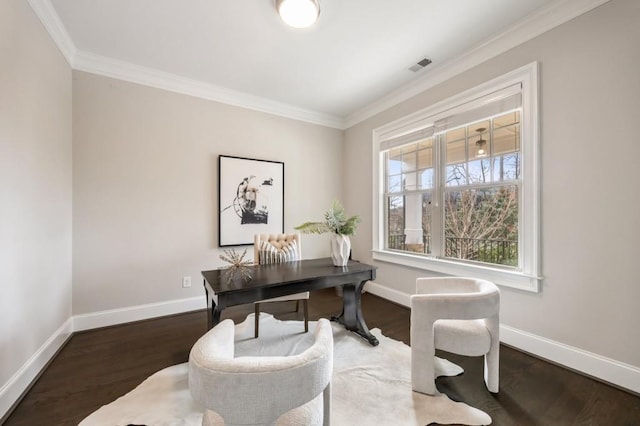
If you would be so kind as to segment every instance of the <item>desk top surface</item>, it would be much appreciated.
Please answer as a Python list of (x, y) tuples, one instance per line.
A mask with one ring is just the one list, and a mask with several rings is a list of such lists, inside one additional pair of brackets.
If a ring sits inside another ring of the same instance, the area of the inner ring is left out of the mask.
[(377, 267), (351, 260), (343, 267), (337, 267), (332, 264), (331, 258), (322, 258), (320, 259), (311, 259), (275, 264), (268, 264), (254, 265), (243, 268), (252, 278), (248, 279), (241, 271), (233, 271), (226, 268), (207, 271), (202, 271), (202, 275), (213, 291), (217, 294), (227, 292), (234, 292), (289, 283), (303, 282), (334, 277), (360, 275), (364, 276), (371, 275), (370, 279), (374, 279)]

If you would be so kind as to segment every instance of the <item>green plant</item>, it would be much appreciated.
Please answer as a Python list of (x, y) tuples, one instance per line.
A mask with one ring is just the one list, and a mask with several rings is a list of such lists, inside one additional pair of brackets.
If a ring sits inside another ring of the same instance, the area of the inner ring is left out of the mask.
[(324, 221), (320, 222), (307, 222), (294, 228), (304, 233), (318, 234), (327, 233), (332, 233), (349, 236), (354, 235), (358, 224), (361, 220), (359, 216), (355, 215), (348, 218), (342, 205), (337, 201), (333, 201), (332, 206), (324, 215)]

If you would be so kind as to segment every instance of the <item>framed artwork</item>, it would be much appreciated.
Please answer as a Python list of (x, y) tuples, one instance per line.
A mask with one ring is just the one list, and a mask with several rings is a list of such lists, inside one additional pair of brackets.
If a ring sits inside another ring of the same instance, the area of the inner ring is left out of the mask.
[(219, 247), (253, 244), (254, 233), (284, 233), (284, 162), (262, 160), (220, 155), (218, 159), (219, 234)]

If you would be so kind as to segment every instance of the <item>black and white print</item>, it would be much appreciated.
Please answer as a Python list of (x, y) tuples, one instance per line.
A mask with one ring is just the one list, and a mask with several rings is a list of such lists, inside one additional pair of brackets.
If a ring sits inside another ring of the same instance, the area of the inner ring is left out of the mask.
[(283, 232), (284, 219), (283, 215), (284, 207), (284, 162), (261, 160), (219, 155), (219, 246), (250, 245), (253, 241), (253, 235), (257, 233), (279, 233)]

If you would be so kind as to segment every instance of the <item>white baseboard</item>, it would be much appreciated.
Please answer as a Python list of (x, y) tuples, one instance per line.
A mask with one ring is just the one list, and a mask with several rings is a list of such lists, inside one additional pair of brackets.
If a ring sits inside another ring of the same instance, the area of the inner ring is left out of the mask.
[[(500, 328), (501, 342), (523, 351), (609, 383), (636, 393), (640, 393), (640, 368), (628, 364), (539, 336), (502, 324)], [(410, 307), (410, 294), (405, 293), (375, 282), (369, 282), (366, 286), (366, 291), (404, 306)]]
[(73, 317), (73, 332), (120, 324), (163, 316), (176, 314), (206, 308), (206, 302), (204, 296), (196, 297), (156, 303), (134, 306), (102, 311), (86, 314), (77, 315)]
[(373, 294), (390, 301), (394, 302), (403, 306), (410, 307), (410, 297), (411, 295), (378, 283), (369, 281), (365, 286), (365, 291)]
[(501, 342), (518, 349), (532, 354), (566, 367), (636, 393), (640, 393), (640, 368), (609, 358), (536, 335), (505, 325), (500, 325), (500, 332)]
[(0, 389), (0, 424), (3, 418), (7, 414), (14, 404), (29, 387), (71, 334), (73, 322), (71, 317), (65, 323), (54, 332), (51, 336)]
[(14, 404), (29, 387), (33, 381), (61, 347), (70, 335), (74, 332), (164, 316), (207, 308), (204, 296), (197, 297), (129, 307), (73, 316), (67, 320), (17, 372), (0, 389), (0, 421), (7, 414)]

